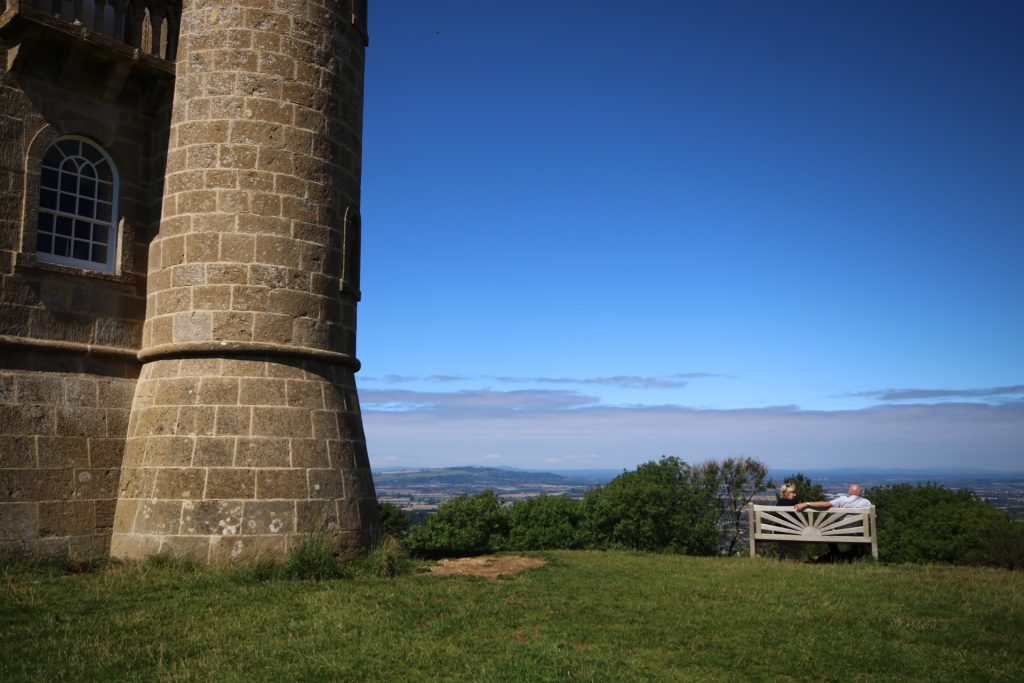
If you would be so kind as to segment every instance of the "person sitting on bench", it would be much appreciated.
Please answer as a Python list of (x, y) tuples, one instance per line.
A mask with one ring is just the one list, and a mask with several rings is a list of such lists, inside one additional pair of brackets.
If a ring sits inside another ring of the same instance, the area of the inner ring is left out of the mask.
[[(832, 508), (871, 508), (871, 502), (863, 496), (863, 487), (857, 483), (852, 483), (848, 488), (847, 495), (834, 498), (830, 501), (800, 502), (794, 508), (799, 511), (809, 507), (820, 510), (826, 510)], [(830, 542), (828, 556), (821, 556), (816, 560), (834, 562), (838, 559), (855, 559), (861, 557), (865, 554), (866, 548), (855, 544), (845, 558), (836, 544)]]

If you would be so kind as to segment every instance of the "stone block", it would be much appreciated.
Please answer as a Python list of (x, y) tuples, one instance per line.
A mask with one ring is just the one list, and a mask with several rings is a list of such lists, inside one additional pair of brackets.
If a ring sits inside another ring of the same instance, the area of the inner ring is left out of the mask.
[(101, 408), (90, 408), (74, 406), (58, 405), (55, 410), (56, 418), (56, 431), (59, 436), (74, 437), (108, 437), (106, 411)]
[(242, 535), (258, 535), (294, 533), (296, 520), (295, 511), (295, 501), (245, 501), (242, 528)]
[(219, 436), (233, 435), (248, 436), (250, 431), (251, 408), (247, 406), (216, 406), (215, 434)]
[(64, 402), (71, 406), (93, 407), (97, 406), (98, 395), (97, 382), (93, 379), (87, 378), (65, 377), (63, 382), (64, 388)]
[(280, 438), (256, 437), (254, 438), (239, 438), (237, 442), (235, 460), (234, 465), (242, 467), (290, 467), (290, 447), (288, 438)]
[(203, 499), (206, 483), (206, 470), (201, 468), (158, 468), (156, 477), (154, 497), (160, 499)]
[(267, 499), (305, 500), (310, 498), (306, 475), (306, 470), (302, 469), (256, 469), (257, 476), (256, 499)]
[(248, 282), (248, 271), (246, 266), (235, 263), (218, 263), (216, 264), (207, 264), (206, 268), (207, 274), (207, 282), (211, 284), (244, 284)]
[(59, 375), (18, 375), (17, 380), (17, 402), (24, 404), (38, 404), (53, 405), (65, 403), (62, 379)]
[(39, 467), (46, 468), (89, 467), (89, 460), (88, 439), (80, 437), (41, 437), (36, 437)]
[(122, 470), (119, 486), (119, 499), (137, 499), (153, 497), (154, 486), (157, 468), (131, 468)]
[(155, 295), (156, 306), (155, 311), (157, 315), (164, 315), (191, 310), (191, 288), (185, 287), (177, 287), (157, 292)]
[(290, 344), (293, 339), (293, 329), (294, 323), (293, 318), (289, 316), (263, 313), (255, 313), (254, 318), (254, 340), (262, 342), (281, 344)]
[(206, 499), (251, 499), (256, 497), (256, 475), (255, 470), (238, 468), (224, 468), (214, 467), (209, 469), (207, 477)]
[(159, 553), (162, 538), (158, 535), (125, 532), (121, 533), (115, 532), (111, 540), (110, 552), (112, 557), (127, 560), (141, 560)]
[(210, 377), (203, 377), (200, 381), (198, 401), (206, 406), (219, 405), (238, 405), (239, 391), (239, 382), (238, 378)]
[(216, 261), (219, 259), (220, 243), (220, 234), (215, 232), (203, 232), (201, 233), (191, 233), (185, 236), (185, 255), (186, 261), (191, 263)]
[(38, 466), (36, 443), (36, 438), (48, 438), (46, 437), (18, 436), (0, 436), (0, 468), (34, 468)]
[(301, 468), (326, 468), (330, 466), (326, 440), (315, 438), (313, 439), (291, 439), (291, 466)]
[(213, 312), (212, 317), (212, 340), (217, 341), (252, 341), (253, 318), (251, 313), (241, 312)]
[(222, 467), (231, 466), (234, 460), (235, 446), (235, 437), (230, 436), (226, 437), (197, 437), (192, 462), (195, 467)]
[(174, 427), (180, 406), (173, 405), (171, 406), (160, 406), (144, 408), (136, 413), (138, 417), (134, 425), (134, 430), (130, 436), (143, 437), (173, 434)]
[(187, 501), (183, 504), (181, 533), (185, 535), (198, 535), (231, 536), (240, 534), (243, 517), (243, 503), (239, 501), (209, 500), (201, 501)]
[(210, 563), (217, 565), (233, 565), (249, 563), (262, 560), (280, 560), (285, 558), (288, 548), (286, 535), (274, 535), (237, 537), (217, 536), (211, 537), (210, 558)]
[(316, 410), (324, 408), (322, 382), (294, 380), (287, 381), (287, 402), (288, 406)]
[(252, 436), (281, 436), (295, 438), (312, 438), (312, 432), (310, 411), (298, 408), (255, 406), (253, 412)]
[(313, 437), (319, 439), (340, 439), (340, 434), (338, 424), (337, 413), (332, 410), (314, 410), (311, 414), (313, 429)]
[(59, 502), (44, 502), (39, 504), (39, 533), (40, 537), (55, 536), (67, 536), (90, 535), (96, 533), (95, 504), (91, 501), (61, 501)]
[(0, 502), (0, 541), (22, 541), (35, 538), (39, 535), (39, 505), (35, 503), (22, 503)]
[(211, 284), (191, 288), (191, 305), (194, 309), (198, 310), (221, 311), (230, 310), (232, 301), (232, 286), (225, 284)]
[(356, 468), (355, 455), (355, 444), (348, 440), (328, 440), (328, 450), (331, 467), (341, 470), (350, 470)]
[(221, 362), (220, 358), (206, 358), (201, 357), (181, 359), (177, 375), (182, 378), (187, 377), (205, 378), (211, 375), (215, 375), (219, 373)]
[(298, 501), (296, 505), (297, 514), (296, 531), (301, 534), (323, 533), (335, 531), (340, 528), (338, 520), (337, 506), (335, 501), (322, 500)]
[(109, 468), (122, 466), (125, 448), (125, 438), (88, 438), (88, 454), (89, 458), (88, 465), (93, 468)]
[[(212, 332), (213, 314), (205, 311), (193, 311), (173, 314), (173, 327), (172, 338), (174, 343), (184, 343), (210, 340)], [(154, 329), (154, 336), (158, 333)]]
[(157, 534), (161, 535), (178, 533), (181, 525), (182, 501), (140, 500), (138, 506), (133, 529), (136, 533), (147, 534)]
[(231, 299), (230, 308), (239, 311), (263, 311), (267, 308), (268, 294), (268, 288), (259, 286), (235, 286), (231, 288)]
[(148, 466), (169, 467), (185, 467), (190, 466), (195, 441), (195, 437), (177, 436), (153, 436), (148, 439), (143, 463)]
[(132, 530), (140, 501), (135, 499), (122, 499), (116, 500), (116, 509), (113, 518), (112, 534), (117, 534), (130, 533)]
[(309, 492), (309, 499), (339, 499), (345, 496), (344, 478), (341, 472), (332, 468), (308, 470)]
[(215, 432), (215, 422), (216, 410), (213, 406), (199, 405), (197, 406), (182, 406), (179, 411), (175, 427), (175, 434), (197, 436), (212, 436)]
[(156, 387), (153, 400), (153, 406), (186, 406), (195, 404), (198, 396), (198, 381), (192, 378), (174, 379), (164, 379), (156, 380)]
[(74, 475), (74, 489), (72, 495), (74, 499), (81, 500), (109, 499), (116, 498), (120, 476), (120, 470), (115, 468), (79, 469), (73, 470)]
[(287, 400), (285, 380), (266, 378), (239, 378), (239, 402), (244, 405), (267, 406), (282, 406), (286, 404)]
[(160, 548), (160, 552), (175, 558), (187, 558), (201, 564), (207, 564), (209, 560), (210, 544), (210, 538), (202, 536), (166, 536)]
[(229, 261), (239, 263), (250, 263), (254, 260), (255, 250), (255, 239), (254, 235), (234, 233), (226, 233), (221, 236), (220, 255), (221, 261)]

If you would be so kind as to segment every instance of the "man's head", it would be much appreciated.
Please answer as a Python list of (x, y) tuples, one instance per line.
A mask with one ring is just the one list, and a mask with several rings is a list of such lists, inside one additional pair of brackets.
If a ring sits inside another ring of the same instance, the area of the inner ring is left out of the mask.
[(852, 483), (848, 488), (848, 495), (855, 496), (863, 496), (863, 489), (861, 485), (856, 483)]

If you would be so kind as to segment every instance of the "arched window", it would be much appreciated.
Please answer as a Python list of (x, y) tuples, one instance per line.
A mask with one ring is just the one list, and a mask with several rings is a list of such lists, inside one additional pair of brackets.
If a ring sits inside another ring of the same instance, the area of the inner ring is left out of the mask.
[(117, 241), (117, 208), (118, 180), (115, 167), (105, 152), (84, 138), (66, 137), (58, 140), (47, 149), (42, 161), (37, 232), (36, 257), (38, 261), (108, 272), (114, 272)]

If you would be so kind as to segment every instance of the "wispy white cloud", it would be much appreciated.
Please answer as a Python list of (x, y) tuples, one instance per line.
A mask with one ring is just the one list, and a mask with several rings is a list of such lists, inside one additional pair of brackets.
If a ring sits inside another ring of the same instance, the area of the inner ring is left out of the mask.
[(561, 377), (531, 377), (491, 376), (487, 378), (501, 383), (521, 384), (597, 385), (608, 386), (630, 389), (665, 389), (682, 388), (688, 386), (690, 379), (720, 377), (711, 373), (684, 373), (671, 375), (667, 378), (621, 375), (587, 378)]
[(593, 397), (566, 391), (526, 391), (404, 392), (362, 392), (364, 421), (373, 459), (379, 454), (387, 462), (434, 464), (477, 462), (486, 454), (501, 453), (505, 463), (521, 466), (570, 467), (582, 461), (593, 467), (629, 467), (664, 454), (674, 454), (692, 461), (738, 454), (761, 458), (774, 467), (874, 466), (909, 467), (969, 465), (999, 469), (1024, 469), (1024, 403), (987, 404), (983, 403), (892, 404), (845, 411), (802, 410), (794, 406), (727, 410), (698, 409), (681, 406), (604, 406)]
[(1024, 385), (1011, 385), (999, 387), (959, 389), (893, 389), (869, 391), (854, 393), (849, 396), (874, 398), (885, 401), (918, 401), (923, 400), (946, 399), (996, 398), (1009, 396), (1024, 395)]

